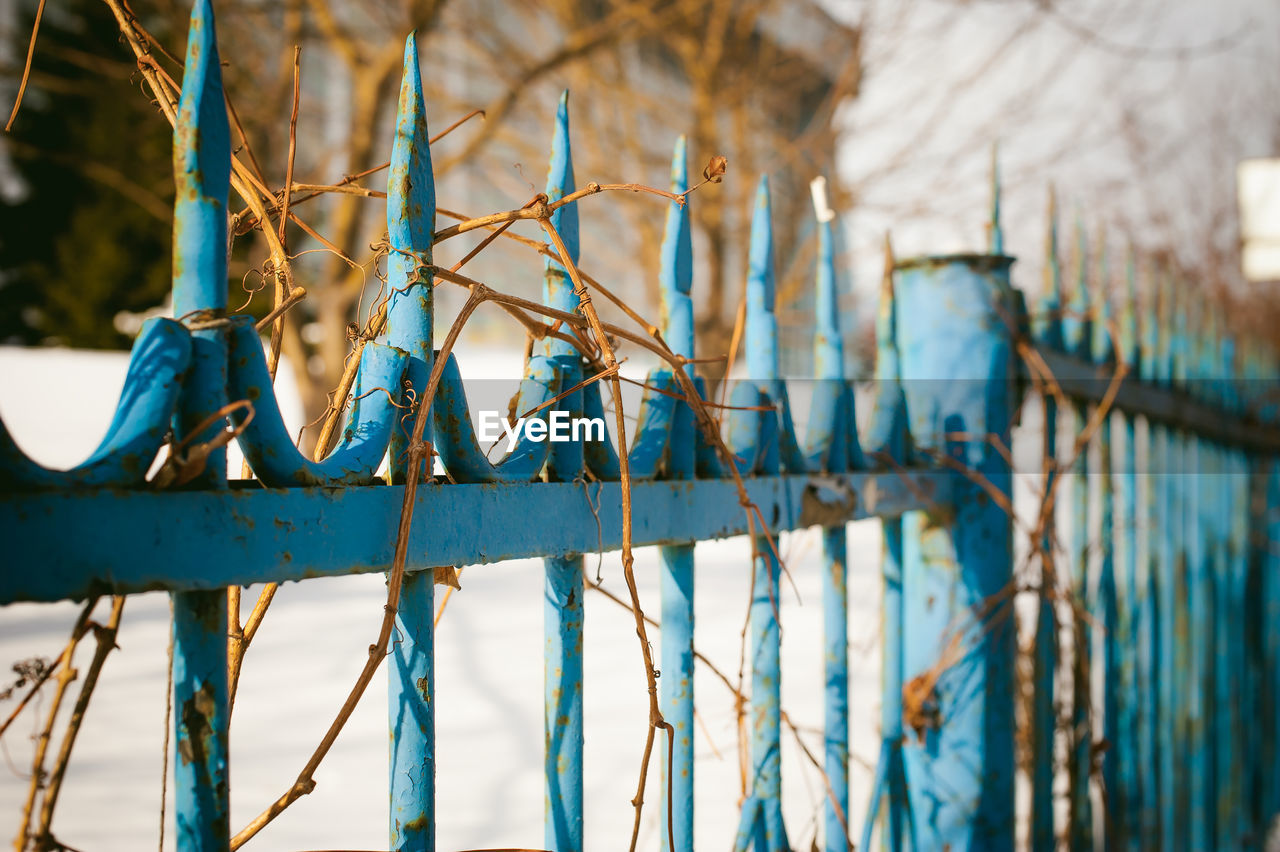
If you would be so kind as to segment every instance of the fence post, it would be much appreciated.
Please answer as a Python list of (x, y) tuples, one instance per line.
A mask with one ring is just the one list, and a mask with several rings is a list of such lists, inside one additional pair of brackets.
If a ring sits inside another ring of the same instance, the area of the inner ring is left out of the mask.
[[(848, 564), (846, 524), (822, 528), (822, 580), (824, 684), (824, 765), (827, 778), (827, 795), (823, 803), (824, 847), (828, 852), (846, 852), (850, 840), (848, 820), (849, 808), (848, 773), (849, 752), (848, 689)], [(852, 467), (861, 453), (849, 444), (851, 437), (856, 440), (852, 395), (844, 380), (844, 355), (839, 317), (833, 221), (835, 215), (827, 203), (825, 178), (817, 178), (811, 185), (818, 224), (818, 254), (815, 294), (814, 354), (816, 374), (815, 399), (830, 399), (836, 403), (822, 412), (829, 416), (820, 420), (816, 404), (811, 411), (807, 442), (815, 451), (810, 453), (811, 463), (821, 471), (839, 471)], [(825, 439), (826, 453), (819, 450)]]
[[(175, 201), (173, 298), (175, 315), (216, 319), (225, 315), (227, 293), (226, 236), (230, 167), (229, 127), (224, 104), (214, 18), (209, 0), (197, 0), (192, 10), (184, 77), (174, 135)], [(175, 779), (175, 822), (178, 849), (201, 852), (228, 849), (230, 844), (228, 724), (227, 609), (225, 590), (173, 593)], [(198, 442), (210, 440), (222, 430), (219, 422), (194, 437), (190, 431), (225, 405), (227, 347), (224, 327), (192, 331), (192, 362), (174, 423), (174, 434)], [(188, 487), (213, 490), (226, 488), (226, 451), (220, 448), (208, 454), (205, 468)]]
[(905, 634), (906, 722), (917, 731), (906, 749), (917, 847), (924, 849), (1012, 850), (1014, 841), (1013, 665), (1012, 566), (1011, 472), (1005, 457), (1015, 400), (1011, 357), (1014, 309), (1007, 256), (963, 255), (907, 260), (896, 265), (897, 340), (911, 433), (918, 448), (968, 473), (957, 475), (954, 511), (914, 510), (903, 515), (904, 625), (910, 625)]
[[(410, 353), (407, 374), (417, 394), (424, 392), (433, 360), (433, 278), (421, 268), (430, 264), (435, 212), (435, 196), (424, 101), (415, 34), (406, 39), (394, 145), (388, 180), (388, 237), (392, 250), (388, 257), (388, 342)], [(434, 576), (430, 570), (405, 575), (396, 617), (388, 684), (388, 704), (390, 735), (389, 783), (390, 805), (390, 848), (398, 851), (428, 852), (435, 847)], [(402, 482), (423, 472), (406, 470), (404, 453), (408, 450), (402, 425), (393, 430), (390, 465), (393, 481)]]
[[(544, 558), (546, 578), (544, 614), (545, 658), (544, 681), (544, 770), (546, 787), (545, 844), (556, 852), (579, 852), (583, 847), (583, 599), (584, 591), (582, 555)], [(554, 201), (575, 190), (568, 118), (568, 91), (560, 97), (546, 190), (549, 201)], [(543, 302), (549, 307), (576, 312), (578, 305), (566, 268), (549, 258), (545, 264)], [(547, 471), (552, 479), (569, 480), (581, 475), (584, 449), (580, 442), (553, 444)], [(551, 219), (575, 264), (579, 258), (578, 209), (575, 203), (557, 209)], [(564, 381), (571, 386), (577, 382), (578, 356), (569, 343), (552, 338), (545, 341), (543, 354), (569, 371)], [(582, 395), (580, 390), (556, 406), (580, 417), (582, 407)], [(618, 447), (619, 453), (627, 452), (627, 447)]]
[[(918, 838), (912, 819), (903, 751), (903, 611), (903, 527), (901, 517), (881, 519), (883, 540), (881, 575), (884, 582), (881, 729), (881, 747), (859, 849), (869, 849), (882, 800), (888, 800), (882, 846), (893, 852), (902, 850), (908, 830), (914, 848)], [(912, 457), (895, 331), (897, 314), (893, 280), (894, 260), (890, 237), (885, 235), (884, 263), (876, 325), (877, 350), (875, 363), (876, 403), (868, 443), (870, 455), (886, 467), (907, 465)]]
[[(751, 643), (751, 789), (744, 803), (734, 849), (738, 852), (754, 845), (756, 852), (772, 852), (789, 848), (781, 813), (780, 706), (780, 567), (767, 531), (758, 531), (753, 541), (753, 580), (749, 619)], [(777, 389), (777, 321), (774, 313), (775, 287), (770, 198), (767, 177), (762, 177), (758, 188), (752, 226), (747, 295), (746, 351), (748, 380), (769, 391), (760, 393), (760, 405), (781, 405)], [(779, 445), (781, 440), (774, 415), (752, 420), (764, 424), (755, 437), (759, 452), (757, 471), (774, 476), (780, 471)]]
[[(1055, 682), (1059, 653), (1059, 633), (1055, 608), (1057, 575), (1056, 564), (1056, 512), (1052, 511), (1040, 521), (1045, 526), (1039, 543), (1041, 562), (1041, 585), (1039, 589), (1033, 666), (1034, 698), (1032, 717), (1032, 765), (1031, 848), (1036, 852), (1053, 852), (1056, 848), (1053, 789), (1057, 719), (1055, 704)], [(1034, 332), (1037, 345), (1054, 351), (1063, 349), (1061, 273), (1058, 252), (1056, 194), (1051, 186), (1048, 197), (1045, 272), (1045, 294)], [(1057, 464), (1058, 404), (1054, 394), (1045, 389), (1041, 394), (1044, 423), (1042, 431), (1042, 457), (1044, 465), (1044, 495), (1050, 494), (1059, 475)]]
[[(1090, 563), (1088, 541), (1089, 497), (1088, 456), (1090, 440), (1074, 455), (1069, 473), (1071, 525), (1066, 559), (1072, 594), (1075, 600), (1070, 635), (1073, 653), (1071, 675), (1071, 724), (1068, 742), (1069, 807), (1068, 812), (1069, 845), (1074, 850), (1085, 852), (1093, 847), (1093, 814), (1090, 794), (1093, 736), (1091, 689), (1092, 639), (1094, 632), (1089, 625), (1096, 606), (1088, 583)], [(1087, 363), (1092, 358), (1093, 307), (1088, 285), (1088, 242), (1083, 226), (1077, 218), (1077, 277), (1069, 308), (1063, 320), (1064, 349)], [(1089, 405), (1076, 399), (1069, 407), (1068, 428), (1074, 446), (1089, 422)]]
[[(1144, 693), (1138, 686), (1143, 651), (1140, 631), (1143, 625), (1141, 614), (1145, 599), (1145, 587), (1140, 583), (1138, 555), (1140, 537), (1138, 515), (1137, 441), (1136, 418), (1131, 412), (1121, 411), (1124, 438), (1118, 484), (1121, 523), (1116, 526), (1116, 551), (1120, 558), (1120, 603), (1118, 607), (1118, 641), (1122, 650), (1118, 733), (1126, 744), (1119, 757), (1119, 795), (1112, 799), (1119, 804), (1112, 816), (1123, 848), (1138, 848), (1142, 841), (1140, 821), (1142, 803), (1141, 786), (1151, 782), (1143, 773), (1143, 745), (1140, 717), (1144, 703)], [(1138, 326), (1137, 272), (1133, 247), (1129, 245), (1126, 266), (1126, 287), (1120, 321), (1120, 356), (1134, 376), (1139, 371), (1141, 359)]]
[[(693, 849), (694, 777), (693, 746), (694, 706), (694, 545), (670, 545), (661, 547), (661, 669), (663, 676), (659, 682), (663, 716), (673, 726), (674, 740), (671, 759), (661, 748), (662, 783), (660, 833), (664, 852), (671, 852), (666, 825), (671, 822), (675, 850), (686, 852)], [(674, 202), (669, 206), (662, 252), (661, 285), (664, 337), (674, 353), (692, 358), (694, 354), (693, 306), (690, 296), (692, 281), (692, 247), (688, 200), (683, 204)], [(694, 479), (696, 439), (692, 408), (679, 402), (674, 410), (668, 447), (667, 476), (673, 479)], [(671, 192), (682, 195), (687, 189), (687, 141), (682, 135), (677, 143), (672, 163)], [(668, 784), (671, 792), (671, 807), (667, 799)]]

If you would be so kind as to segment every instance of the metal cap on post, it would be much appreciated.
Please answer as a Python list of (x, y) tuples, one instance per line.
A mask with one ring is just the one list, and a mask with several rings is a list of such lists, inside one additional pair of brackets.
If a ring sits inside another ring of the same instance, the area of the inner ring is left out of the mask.
[(897, 341), (910, 428), (917, 449), (956, 471), (954, 511), (945, 514), (921, 510), (905, 513), (903, 562), (905, 609), (905, 722), (911, 728), (906, 749), (912, 808), (919, 848), (1011, 850), (1014, 844), (1014, 725), (1013, 702), (1014, 636), (1011, 614), (1012, 520), (1007, 511), (1012, 477), (1004, 451), (1008, 444), (1015, 391), (1012, 352), (1013, 293), (1009, 281), (1010, 257), (999, 255), (954, 255), (906, 260), (896, 265)]

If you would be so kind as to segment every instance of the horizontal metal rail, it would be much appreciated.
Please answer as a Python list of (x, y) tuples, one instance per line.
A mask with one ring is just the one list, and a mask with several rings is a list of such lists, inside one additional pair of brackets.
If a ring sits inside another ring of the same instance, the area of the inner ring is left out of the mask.
[[(0, 528), (13, 532), (6, 546), (6, 564), (30, 569), (0, 571), (0, 601), (52, 601), (110, 592), (213, 590), (227, 586), (381, 571), (391, 566), (403, 487), (263, 489), (256, 486), (222, 491), (172, 493), (100, 491), (0, 495)], [(616, 482), (421, 485), (418, 492), (408, 563), (410, 568), (491, 563), (509, 559), (590, 553), (621, 547), (620, 485)], [(911, 509), (946, 503), (956, 472), (896, 472), (751, 477), (745, 480), (748, 493), (773, 532), (875, 517), (893, 517)], [(730, 480), (634, 483), (634, 544), (665, 545), (747, 534), (747, 515)]]
[[(1242, 413), (1235, 416), (1225, 413), (1221, 404), (1209, 404), (1175, 388), (1143, 381), (1131, 373), (1123, 379), (1113, 403), (1115, 409), (1129, 414), (1142, 416), (1175, 429), (1195, 433), (1200, 439), (1268, 454), (1280, 454), (1280, 432), (1273, 423), (1263, 423)], [(1038, 352), (1056, 383), (1068, 398), (1094, 403), (1101, 402), (1107, 395), (1114, 373), (1114, 365), (1099, 365), (1043, 346)], [(1226, 378), (1216, 381), (1224, 389), (1243, 380)], [(1030, 381), (1031, 374), (1024, 364), (1021, 375)], [(1201, 380), (1210, 383), (1215, 380)]]

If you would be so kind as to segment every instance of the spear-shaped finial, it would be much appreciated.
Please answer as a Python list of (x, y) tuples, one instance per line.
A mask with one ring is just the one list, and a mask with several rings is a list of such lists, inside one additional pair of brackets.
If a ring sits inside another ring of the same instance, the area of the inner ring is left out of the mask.
[(1119, 320), (1120, 342), (1120, 355), (1131, 369), (1136, 370), (1140, 362), (1140, 344), (1137, 320), (1138, 301), (1137, 288), (1137, 265), (1136, 252), (1131, 239), (1126, 246), (1125, 288)]
[(876, 327), (876, 359), (875, 376), (878, 382), (897, 381), (900, 377), (900, 372), (896, 342), (896, 304), (893, 281), (895, 258), (890, 232), (886, 231), (883, 243), (883, 262)]
[[(569, 93), (566, 89), (559, 99), (545, 194), (550, 202), (554, 202), (576, 190), (571, 148), (568, 107)], [(566, 270), (556, 261), (549, 259), (545, 262), (547, 272), (544, 290), (544, 301), (549, 307), (569, 311), (576, 310), (578, 301)], [(569, 255), (569, 260), (576, 264), (579, 258), (579, 214), (576, 202), (558, 208), (552, 215), (550, 221), (564, 243)]]
[(775, 314), (775, 280), (770, 191), (768, 178), (762, 174), (758, 187), (752, 224), (748, 266), (746, 342), (748, 375), (755, 380), (774, 380), (778, 377), (777, 324)]
[(1062, 298), (1061, 275), (1058, 247), (1056, 190), (1050, 183), (1047, 194), (1047, 202), (1043, 292), (1033, 331), (1037, 342), (1049, 349), (1061, 350), (1063, 346), (1062, 331)]
[(989, 248), (990, 254), (998, 256), (1004, 254), (1004, 241), (1001, 220), (1001, 186), (999, 166), (999, 141), (992, 143), (990, 171), (991, 183), (991, 200), (989, 228)]
[(1078, 214), (1076, 220), (1077, 248), (1077, 273), (1075, 285), (1068, 308), (1063, 319), (1063, 332), (1066, 351), (1088, 360), (1091, 355), (1091, 302), (1088, 284), (1088, 239), (1082, 222)]
[(843, 362), (844, 358), (838, 306), (833, 227), (834, 213), (828, 204), (826, 179), (818, 176), (810, 184), (818, 227), (818, 255), (815, 300), (815, 360), (817, 377), (821, 379), (842, 379), (844, 375)]
[(192, 10), (184, 75), (173, 136), (176, 195), (174, 231), (174, 309), (178, 317), (199, 310), (220, 310), (226, 307), (226, 222), (230, 175), (230, 142), (213, 13), (209, 0), (197, 0)]
[(1112, 338), (1112, 308), (1109, 254), (1105, 233), (1100, 231), (1098, 241), (1098, 277), (1096, 299), (1098, 307), (1091, 329), (1091, 355), (1094, 363), (1109, 363), (1115, 358), (1115, 351)]
[(409, 34), (405, 44), (394, 142), (388, 176), (387, 226), (390, 251), (388, 258), (388, 284), (387, 343), (410, 353), (410, 380), (419, 391), (425, 386), (433, 345), (433, 289), (431, 276), (421, 270), (431, 263), (436, 201), (424, 97), (415, 34)]
[[(664, 334), (666, 341), (674, 353), (693, 358), (694, 350), (693, 312), (690, 298), (692, 279), (692, 249), (689, 211), (687, 198), (684, 203), (671, 202), (668, 209), (661, 253), (660, 286), (664, 312)], [(688, 190), (687, 156), (687, 138), (682, 135), (676, 142), (671, 169), (671, 193), (682, 195)]]

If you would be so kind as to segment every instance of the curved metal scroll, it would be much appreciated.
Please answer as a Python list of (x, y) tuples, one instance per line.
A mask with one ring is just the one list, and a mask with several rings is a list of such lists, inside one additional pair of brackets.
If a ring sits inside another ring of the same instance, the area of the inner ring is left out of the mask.
[[(336, 448), (321, 462), (313, 462), (299, 451), (283, 422), (257, 330), (249, 317), (234, 317), (229, 339), (228, 397), (233, 400), (248, 399), (254, 407), (254, 413), (238, 440), (245, 456), (257, 477), (269, 487), (354, 485), (371, 483), (387, 450), (393, 425), (399, 414), (391, 399), (399, 390), (408, 355), (403, 350), (375, 343), (366, 344), (355, 384), (347, 425)], [(248, 412), (238, 408), (231, 416), (238, 426), (244, 422)]]
[(129, 488), (143, 486), (148, 469), (164, 441), (191, 357), (191, 336), (182, 324), (170, 319), (155, 318), (145, 322), (134, 346), (121, 396), (107, 433), (95, 451), (83, 463), (65, 471), (51, 470), (29, 459), (16, 444), (0, 420), (0, 490), (50, 490), (109, 486)]

